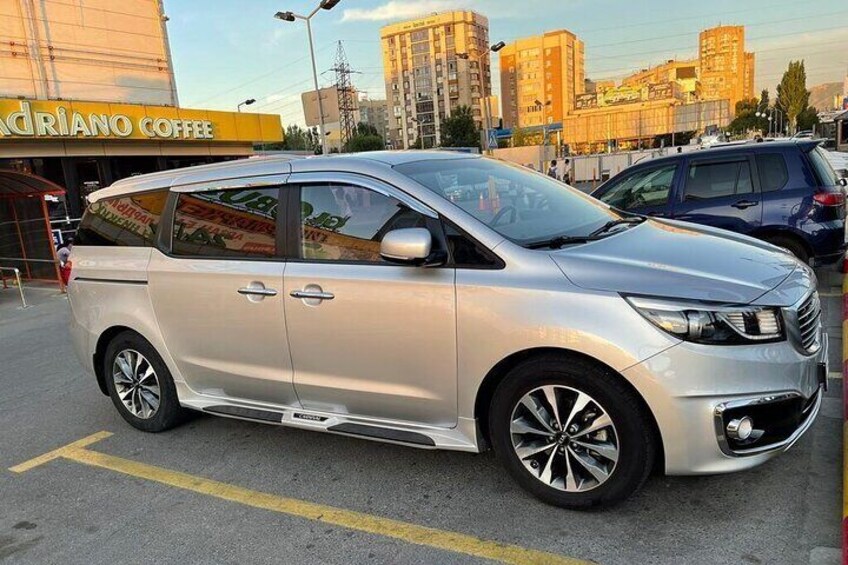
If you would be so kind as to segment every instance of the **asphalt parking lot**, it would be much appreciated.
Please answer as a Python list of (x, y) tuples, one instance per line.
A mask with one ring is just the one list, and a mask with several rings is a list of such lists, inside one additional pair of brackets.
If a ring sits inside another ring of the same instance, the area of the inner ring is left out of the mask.
[[(492, 557), (507, 561), (581, 563), (839, 563), (841, 538), (842, 380), (833, 378), (818, 422), (790, 452), (756, 469), (741, 474), (709, 477), (652, 477), (640, 493), (613, 510), (579, 513), (549, 507), (531, 498), (502, 472), (491, 452), (479, 455), (419, 450), (342, 437), (202, 416), (167, 434), (147, 435), (128, 427), (73, 356), (65, 331), (68, 314), (67, 300), (54, 291), (32, 290), (30, 308), (21, 311), (12, 290), (0, 292), (0, 562), (22, 563), (481, 563)], [(825, 275), (821, 289), (830, 336), (831, 371), (841, 370), (841, 298), (837, 277)], [(15, 466), (94, 434), (90, 445), (73, 447), (21, 467)]]

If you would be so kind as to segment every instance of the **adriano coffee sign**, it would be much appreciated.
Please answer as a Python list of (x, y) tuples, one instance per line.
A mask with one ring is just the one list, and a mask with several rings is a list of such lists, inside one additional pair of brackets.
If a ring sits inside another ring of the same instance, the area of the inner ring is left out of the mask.
[(271, 115), (212, 111), (167, 107), (89, 102), (0, 99), (0, 139), (67, 139), (230, 142), (271, 142), (283, 139), (279, 116)]

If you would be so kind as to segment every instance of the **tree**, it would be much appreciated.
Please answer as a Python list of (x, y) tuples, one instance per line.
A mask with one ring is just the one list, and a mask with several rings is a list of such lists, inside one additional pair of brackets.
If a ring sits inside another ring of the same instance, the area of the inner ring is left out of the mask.
[(351, 153), (360, 153), (364, 151), (379, 151), (386, 148), (386, 143), (374, 126), (360, 121), (356, 126), (356, 133), (350, 138), (345, 146), (345, 151)]
[(742, 100), (737, 102), (735, 110), (736, 111), (734, 120), (728, 125), (728, 132), (734, 135), (739, 136), (754, 131), (766, 131), (768, 127), (768, 123), (767, 118), (755, 116), (757, 113), (762, 111), (767, 107), (768, 101), (768, 91), (764, 90), (762, 94), (765, 100), (765, 106), (761, 100), (754, 99)]
[(799, 114), (797, 120), (797, 126), (799, 131), (809, 130), (813, 130), (816, 125), (820, 123), (817, 108), (809, 106)]
[(348, 142), (345, 148), (346, 152), (360, 152), (375, 151), (385, 149), (385, 141), (379, 134), (376, 128), (372, 125), (361, 122), (357, 125), (355, 134)]
[(777, 87), (777, 106), (786, 113), (790, 128), (790, 133), (797, 132), (798, 116), (809, 107), (809, 92), (806, 88), (806, 75), (804, 61), (800, 61), (790, 61), (787, 71), (783, 75), (781, 82)]
[(519, 127), (515, 127), (513, 131), (512, 138), (512, 147), (523, 147), (529, 145), (529, 137), (527, 131)]
[(441, 145), (444, 147), (480, 147), (480, 132), (475, 122), (471, 107), (463, 105), (453, 110), (450, 116), (443, 121), (442, 128)]

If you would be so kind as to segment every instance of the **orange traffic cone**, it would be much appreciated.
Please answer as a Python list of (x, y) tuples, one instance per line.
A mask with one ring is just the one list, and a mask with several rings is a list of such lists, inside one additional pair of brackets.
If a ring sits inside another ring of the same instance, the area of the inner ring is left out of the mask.
[(484, 197), (482, 191), (479, 195), (478, 206), (478, 211), (488, 211), (489, 207), (488, 202)]

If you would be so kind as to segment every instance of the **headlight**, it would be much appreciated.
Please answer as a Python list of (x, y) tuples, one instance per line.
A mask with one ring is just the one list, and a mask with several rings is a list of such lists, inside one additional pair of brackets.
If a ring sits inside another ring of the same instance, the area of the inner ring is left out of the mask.
[(712, 305), (694, 302), (635, 297), (624, 297), (629, 304), (654, 325), (680, 339), (705, 344), (733, 345), (781, 341), (785, 338), (784, 327), (780, 308), (769, 307)]

